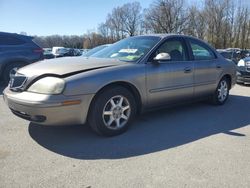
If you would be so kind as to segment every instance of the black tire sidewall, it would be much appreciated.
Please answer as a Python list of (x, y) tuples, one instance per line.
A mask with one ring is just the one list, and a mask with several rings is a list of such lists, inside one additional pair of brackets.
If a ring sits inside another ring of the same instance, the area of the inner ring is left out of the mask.
[[(125, 88), (123, 87), (117, 86), (119, 87), (109, 88), (101, 92), (96, 98), (93, 104), (94, 105), (91, 105), (89, 121), (90, 127), (96, 132), (101, 135), (108, 136), (113, 136), (118, 135), (124, 132), (128, 129), (131, 122), (134, 118), (136, 114), (136, 103), (134, 98), (131, 92)], [(130, 105), (131, 111), (130, 116), (127, 123), (120, 129), (115, 130), (111, 129), (110, 129), (104, 124), (102, 114), (103, 114), (103, 110), (106, 104), (112, 97), (117, 96), (117, 95), (121, 95), (127, 99)]]

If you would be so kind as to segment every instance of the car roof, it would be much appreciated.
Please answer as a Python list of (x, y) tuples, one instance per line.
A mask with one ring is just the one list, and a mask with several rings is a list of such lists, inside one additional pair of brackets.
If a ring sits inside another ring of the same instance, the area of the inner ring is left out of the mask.
[(158, 34), (149, 34), (139, 35), (139, 38), (141, 35), (141, 37), (145, 36), (152, 37), (158, 37), (162, 38), (171, 37), (176, 37), (174, 36), (179, 37), (183, 37), (196, 39), (200, 40), (198, 38), (187, 35), (182, 34), (168, 33), (160, 33)]
[(15, 33), (1, 32), (0, 31), (0, 35), (5, 36), (11, 36), (19, 38), (28, 39), (33, 39), (34, 37), (23, 35)]
[(207, 41), (204, 41), (198, 38), (191, 36), (182, 34), (166, 33), (163, 33), (159, 34), (147, 34), (143, 35), (135, 36), (134, 37), (158, 37), (162, 39), (170, 37), (181, 37), (191, 39), (197, 40), (203, 43), (205, 42), (208, 45), (216, 51), (216, 49), (209, 44), (208, 43)]
[(162, 39), (170, 37), (181, 37), (189, 39), (193, 39), (197, 41), (201, 41), (199, 42), (204, 43), (207, 45), (216, 53), (218, 53), (214, 47), (210, 45), (207, 41), (204, 41), (198, 38), (191, 36), (182, 34), (166, 33), (163, 33), (159, 34), (147, 34), (143, 35), (135, 36), (134, 37), (158, 37)]

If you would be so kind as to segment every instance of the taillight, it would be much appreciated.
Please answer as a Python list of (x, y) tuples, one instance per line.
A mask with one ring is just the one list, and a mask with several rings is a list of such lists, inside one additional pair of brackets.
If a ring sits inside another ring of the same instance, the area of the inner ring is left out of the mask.
[(36, 53), (43, 53), (43, 49), (39, 48), (38, 49), (34, 49), (33, 52)]

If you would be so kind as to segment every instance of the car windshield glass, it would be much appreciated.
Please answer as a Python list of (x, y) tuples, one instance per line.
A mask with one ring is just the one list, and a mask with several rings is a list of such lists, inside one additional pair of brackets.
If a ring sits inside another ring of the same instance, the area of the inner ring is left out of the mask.
[(101, 45), (103, 46), (99, 46), (94, 48), (83, 54), (84, 57), (88, 57), (94, 54), (107, 47), (107, 45)]
[(92, 55), (91, 57), (103, 58), (107, 58), (118, 59), (122, 61), (135, 62), (140, 58), (145, 55), (148, 51), (160, 41), (160, 37), (156, 37), (150, 36), (152, 37), (147, 36), (144, 36), (140, 37), (133, 37), (125, 39), (122, 40)]

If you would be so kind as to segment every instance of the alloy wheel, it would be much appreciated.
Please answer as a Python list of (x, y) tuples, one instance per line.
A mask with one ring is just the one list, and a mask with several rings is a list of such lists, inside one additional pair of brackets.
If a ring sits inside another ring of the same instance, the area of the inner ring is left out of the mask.
[(219, 85), (218, 90), (218, 99), (220, 102), (224, 102), (226, 99), (228, 95), (228, 85), (226, 80), (222, 80)]
[(128, 121), (130, 117), (131, 109), (129, 102), (124, 96), (118, 95), (119, 96), (115, 96), (108, 100), (104, 107), (102, 117), (103, 117), (103, 121), (105, 125), (107, 128), (115, 130), (120, 129), (125, 126), (125, 125)]

